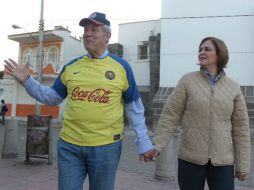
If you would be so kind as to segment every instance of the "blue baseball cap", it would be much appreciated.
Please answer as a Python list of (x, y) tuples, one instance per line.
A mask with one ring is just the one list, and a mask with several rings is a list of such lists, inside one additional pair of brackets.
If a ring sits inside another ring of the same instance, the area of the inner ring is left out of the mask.
[(84, 27), (88, 24), (92, 22), (93, 23), (99, 25), (105, 25), (110, 26), (110, 21), (106, 19), (106, 14), (98, 12), (95, 12), (91, 14), (88, 18), (82, 18), (84, 19), (80, 20), (79, 25)]

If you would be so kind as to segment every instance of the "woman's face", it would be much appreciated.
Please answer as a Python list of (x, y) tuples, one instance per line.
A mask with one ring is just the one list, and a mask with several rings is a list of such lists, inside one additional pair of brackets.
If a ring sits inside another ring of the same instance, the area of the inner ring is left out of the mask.
[(199, 57), (198, 55), (199, 60), (199, 64), (204, 67), (210, 66), (214, 65), (212, 66), (217, 66), (217, 56), (215, 48), (213, 44), (210, 40), (205, 40), (207, 41), (204, 41), (201, 45), (199, 49)]

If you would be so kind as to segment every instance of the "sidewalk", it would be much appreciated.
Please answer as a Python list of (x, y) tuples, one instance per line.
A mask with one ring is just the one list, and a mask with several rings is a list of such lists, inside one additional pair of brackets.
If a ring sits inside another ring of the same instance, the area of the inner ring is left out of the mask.
[[(24, 164), (24, 159), (20, 158), (13, 159), (0, 159), (0, 189), (3, 190), (57, 190), (57, 167), (55, 161), (53, 165), (47, 165), (45, 161), (34, 161), (34, 165), (28, 165)], [(152, 175), (139, 174), (126, 172), (119, 170), (117, 176), (115, 190), (178, 190), (178, 185), (174, 182), (164, 182), (155, 180)], [(253, 188), (240, 187), (236, 187), (236, 190), (253, 190)], [(84, 190), (88, 190), (88, 185), (85, 181)]]
[[(3, 190), (57, 190), (57, 167), (55, 162), (53, 165), (47, 165), (46, 162), (37, 162), (33, 165), (25, 165), (24, 160), (19, 158), (20, 159), (0, 159), (0, 189)], [(176, 185), (174, 184), (159, 182), (154, 180), (152, 176), (142, 175), (138, 174), (119, 171), (117, 177), (116, 190), (140, 190), (145, 188), (147, 190), (163, 190), (176, 189)], [(84, 190), (88, 190), (88, 185), (86, 182)]]
[[(19, 127), (19, 153), (18, 151), (19, 158), (10, 159), (6, 159), (0, 158), (0, 190), (57, 190), (57, 175), (56, 154), (54, 154), (54, 161), (53, 165), (47, 165), (47, 160), (43, 160), (39, 159), (31, 158), (33, 165), (26, 165), (24, 161), (26, 127)], [(117, 175), (116, 182), (115, 190), (177, 190), (179, 189), (176, 182), (168, 182), (158, 181), (154, 179), (153, 174), (155, 166), (155, 163), (139, 163), (135, 145), (134, 143), (135, 135), (131, 131), (127, 130), (125, 132), (123, 144), (123, 151)], [(54, 146), (60, 129), (55, 128), (54, 131)], [(254, 188), (240, 187), (236, 187), (236, 190), (254, 190)], [(0, 129), (0, 149), (2, 146), (2, 139), (3, 129)], [(88, 190), (88, 185), (85, 181), (84, 190)]]

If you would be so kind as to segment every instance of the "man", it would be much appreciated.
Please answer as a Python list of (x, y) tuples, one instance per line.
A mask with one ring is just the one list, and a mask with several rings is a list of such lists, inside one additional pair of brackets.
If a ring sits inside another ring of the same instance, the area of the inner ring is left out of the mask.
[(79, 190), (83, 189), (83, 183), (86, 176), (89, 175), (89, 182), (90, 190), (114, 190), (114, 185), (116, 172), (118, 165), (121, 152), (122, 134), (124, 124), (123, 111), (123, 105), (130, 123), (137, 135), (137, 145), (141, 160), (147, 161), (152, 159), (154, 152), (153, 146), (147, 134), (147, 128), (145, 124), (144, 114), (144, 110), (131, 68), (127, 62), (120, 58), (108, 52), (107, 45), (111, 36), (110, 22), (106, 18), (105, 14), (96, 12), (81, 20), (79, 24), (84, 28), (83, 42), (88, 54), (75, 59), (64, 66), (60, 74), (52, 87), (42, 86), (29, 75), (27, 71), (11, 59), (5, 62), (5, 67), (8, 73), (17, 79), (25, 88), (30, 95), (46, 105), (56, 105), (60, 103), (67, 97), (67, 103), (65, 112), (63, 118), (63, 125), (58, 144), (58, 190)]
[(2, 122), (1, 120), (2, 125), (5, 125), (5, 117), (6, 113), (8, 110), (7, 105), (6, 107), (5, 101), (3, 98), (1, 101), (0, 111), (1, 110), (0, 114), (2, 117)]

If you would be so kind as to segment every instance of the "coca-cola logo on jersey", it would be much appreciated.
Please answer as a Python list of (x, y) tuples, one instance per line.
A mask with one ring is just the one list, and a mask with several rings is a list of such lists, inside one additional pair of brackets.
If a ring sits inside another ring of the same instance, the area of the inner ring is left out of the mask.
[(80, 87), (76, 87), (73, 91), (71, 97), (71, 99), (75, 101), (75, 100), (86, 101), (90, 102), (101, 103), (105, 104), (109, 103), (109, 96), (111, 93), (111, 91), (100, 88), (90, 91), (88, 91), (80, 89)]

